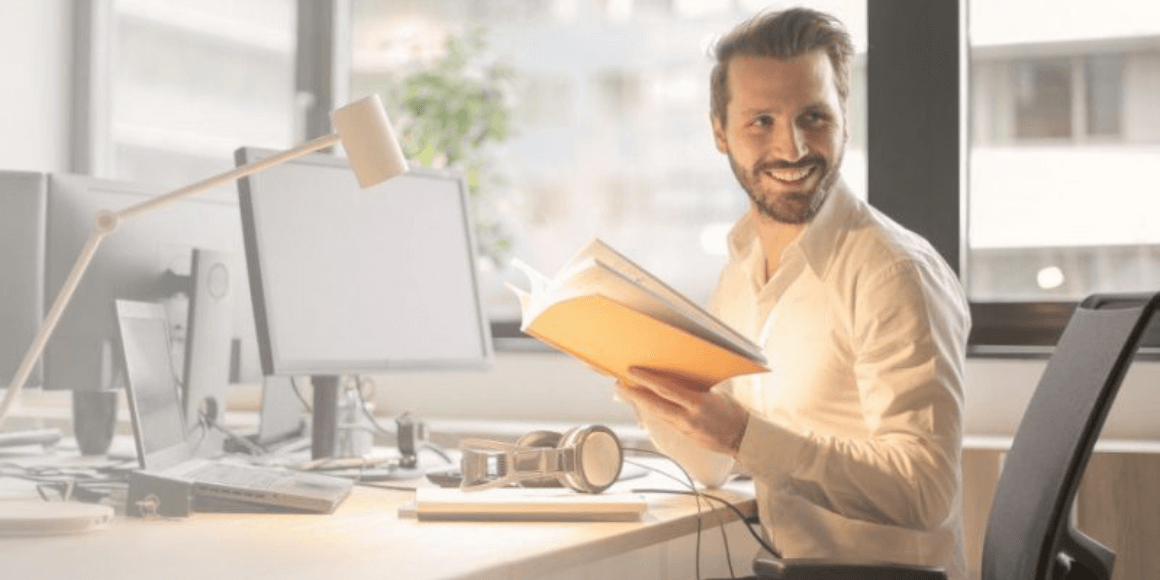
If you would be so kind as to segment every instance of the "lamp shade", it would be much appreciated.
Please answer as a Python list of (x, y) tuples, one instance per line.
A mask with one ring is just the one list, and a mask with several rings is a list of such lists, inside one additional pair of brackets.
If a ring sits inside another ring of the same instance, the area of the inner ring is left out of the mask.
[(378, 95), (370, 95), (331, 112), (331, 118), (348, 158), (348, 162), (362, 188), (366, 188), (405, 173), (407, 169), (407, 164), (393, 129)]

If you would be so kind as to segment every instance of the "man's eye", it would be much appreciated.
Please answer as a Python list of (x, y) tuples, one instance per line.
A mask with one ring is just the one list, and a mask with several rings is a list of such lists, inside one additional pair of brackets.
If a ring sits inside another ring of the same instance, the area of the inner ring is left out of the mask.
[(804, 125), (812, 127), (820, 125), (826, 122), (828, 118), (824, 113), (816, 112), (809, 112), (804, 115), (802, 119)]
[(752, 125), (756, 127), (767, 127), (773, 125), (773, 117), (766, 115), (757, 117), (753, 122)]

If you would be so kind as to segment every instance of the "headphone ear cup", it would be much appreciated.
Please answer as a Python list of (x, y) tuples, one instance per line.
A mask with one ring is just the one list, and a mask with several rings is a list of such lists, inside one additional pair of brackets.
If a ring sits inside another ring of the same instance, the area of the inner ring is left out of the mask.
[[(516, 445), (529, 448), (557, 448), (562, 438), (562, 433), (548, 430), (537, 430), (526, 433), (516, 440)], [(521, 487), (561, 487), (565, 485), (559, 476), (551, 475), (546, 477), (524, 480), (517, 483)]]
[(600, 493), (616, 482), (619, 477), (623, 463), (623, 449), (619, 439), (611, 429), (601, 425), (586, 425), (571, 429), (564, 433), (558, 445), (560, 449), (573, 448), (575, 455), (575, 468), (570, 472), (559, 475), (562, 483), (573, 490), (586, 493)]

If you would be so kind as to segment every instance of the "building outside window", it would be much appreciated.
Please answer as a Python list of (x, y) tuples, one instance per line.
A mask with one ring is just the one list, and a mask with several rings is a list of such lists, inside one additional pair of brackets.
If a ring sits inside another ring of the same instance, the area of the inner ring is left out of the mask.
[(972, 301), (1071, 301), (1098, 291), (1142, 291), (1160, 288), (1160, 198), (1151, 191), (1160, 156), (1160, 7), (1130, 0), (1112, 0), (1095, 4), (1075, 0), (1048, 3), (1031, 0), (1000, 2), (977, 0), (969, 3), (970, 76), (969, 247), (967, 278)]
[(296, 3), (292, 0), (211, 0), (181, 3), (170, 0), (112, 0), (100, 3), (93, 17), (100, 22), (92, 30), (97, 72), (107, 68), (107, 75), (94, 75), (89, 114), (96, 127), (88, 161), (89, 171), (96, 176), (163, 185), (183, 185), (233, 167), (233, 150), (243, 145), (282, 149), (294, 144), (298, 125), (294, 85), (296, 38)]

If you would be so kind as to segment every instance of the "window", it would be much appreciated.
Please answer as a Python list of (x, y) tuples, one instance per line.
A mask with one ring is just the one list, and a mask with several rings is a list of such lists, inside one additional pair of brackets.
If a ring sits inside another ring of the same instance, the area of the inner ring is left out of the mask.
[[(1119, 0), (1101, 3), (1098, 11), (1080, 1), (1058, 1), (1048, 6), (1038, 1), (995, 2), (961, 0), (955, 3), (934, 3), (868, 2), (867, 34), (874, 49), (868, 54), (869, 201), (928, 238), (961, 274), (970, 299), (974, 322), (971, 338), (973, 355), (1038, 356), (1055, 343), (1078, 299), (1095, 292), (1151, 291), (1160, 286), (1160, 210), (1149, 171), (1160, 159), (1160, 103), (1154, 96), (1160, 88), (1160, 6)], [(929, 48), (917, 54), (913, 46)]]
[(1011, 56), (1012, 49), (999, 51), (999, 57), (989, 57), (986, 47), (972, 51), (972, 114), (975, 143), (981, 145), (1017, 144), (1022, 145), (1047, 142), (1069, 145), (1094, 140), (1112, 142), (1123, 139), (1122, 119), (1125, 60), (1132, 56), (1124, 53), (1088, 54), (1049, 58)]
[[(524, 282), (507, 264), (512, 255), (550, 273), (592, 236), (603, 238), (695, 300), (705, 303), (725, 260), (725, 234), (749, 203), (714, 145), (709, 120), (709, 49), (715, 38), (768, 5), (754, 0), (510, 0), (482, 2), (467, 0), (417, 1), (353, 0), (351, 40), (351, 97), (380, 92), (401, 132), (414, 131), (422, 116), (399, 110), (399, 101), (441, 83), (446, 90), (435, 108), (460, 99), (470, 103), (472, 89), (484, 91), (510, 106), (490, 144), (477, 154), (484, 164), (468, 176), (480, 180), (476, 217), (491, 282), (488, 303), (493, 320), (519, 320), (518, 303), (500, 281)], [(846, 182), (865, 198), (865, 73), (861, 54), (855, 64), (848, 119), (851, 135), (843, 168)], [(865, 1), (848, 0), (823, 3), (848, 26), (860, 53), (865, 51)], [(411, 145), (419, 158), (433, 133)], [(465, 108), (450, 117), (466, 121), (472, 112)], [(419, 76), (434, 72), (444, 77), (420, 82)], [(435, 166), (446, 160), (429, 157)]]
[[(1155, 98), (1160, 76), (1160, 9), (1128, 0), (1108, 0), (1095, 9), (1080, 0), (1053, 4), (1047, 19), (1042, 2), (1020, 0), (1002, 3), (979, 1), (969, 2), (971, 144), (969, 150), (968, 288), (972, 300), (995, 302), (1073, 301), (1096, 291), (1142, 291), (1160, 288), (1160, 198), (1153, 193), (1154, 168), (1160, 164), (1160, 101)], [(1015, 23), (1037, 22), (1035, 32)]]
[(82, 42), (85, 58), (77, 75), (82, 79), (78, 123), (88, 128), (88, 137), (74, 160), (74, 171), (103, 177), (166, 185), (183, 185), (233, 167), (233, 151), (241, 144), (283, 149), (296, 142), (297, 113), (295, 108), (296, 6), (295, 0), (209, 0), (198, 2), (177, 2), (162, 0), (111, 0), (92, 3), (90, 10), (77, 16), (89, 22)]
[(1125, 54), (1089, 55), (1082, 60), (1084, 78), (1086, 131), (1088, 136), (1101, 136), (1119, 138), (1123, 136), (1121, 123), (1123, 106), (1124, 70)]

